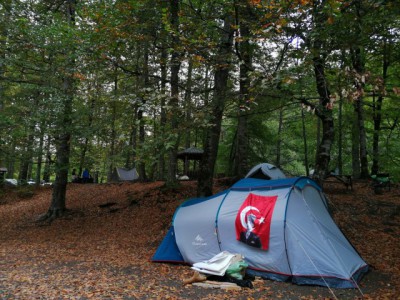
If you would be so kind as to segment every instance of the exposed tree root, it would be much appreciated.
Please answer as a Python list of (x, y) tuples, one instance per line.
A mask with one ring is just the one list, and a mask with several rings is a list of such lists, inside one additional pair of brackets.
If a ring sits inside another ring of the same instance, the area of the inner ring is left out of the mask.
[(41, 215), (37, 218), (36, 223), (40, 226), (49, 226), (54, 220), (62, 217), (66, 214), (68, 210), (66, 209), (60, 209), (50, 208), (45, 214)]

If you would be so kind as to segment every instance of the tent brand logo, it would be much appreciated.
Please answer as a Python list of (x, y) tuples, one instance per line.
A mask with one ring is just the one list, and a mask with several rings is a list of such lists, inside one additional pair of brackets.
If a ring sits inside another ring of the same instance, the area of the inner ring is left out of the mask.
[(192, 245), (197, 246), (206, 246), (207, 244), (204, 240), (200, 235), (197, 235), (193, 242), (192, 241)]

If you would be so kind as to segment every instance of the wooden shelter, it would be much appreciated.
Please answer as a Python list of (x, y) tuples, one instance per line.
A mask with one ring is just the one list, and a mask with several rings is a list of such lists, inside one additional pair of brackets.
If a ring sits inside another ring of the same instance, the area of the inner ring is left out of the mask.
[[(199, 161), (202, 159), (204, 152), (202, 149), (197, 148), (193, 147), (190, 147), (186, 149), (181, 151), (177, 153), (177, 158), (182, 160), (184, 166), (183, 171), (183, 175), (186, 175), (191, 179), (197, 178), (197, 165), (198, 167), (197, 161)], [(193, 161), (193, 165), (191, 171), (190, 168), (190, 161)]]

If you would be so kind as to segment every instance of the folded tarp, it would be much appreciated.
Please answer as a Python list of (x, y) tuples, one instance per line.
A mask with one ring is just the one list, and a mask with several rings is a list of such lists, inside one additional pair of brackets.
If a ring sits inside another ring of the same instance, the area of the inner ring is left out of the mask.
[(240, 255), (234, 254), (232, 254), (227, 251), (223, 251), (210, 259), (206, 261), (195, 263), (193, 264), (192, 269), (198, 271), (202, 273), (213, 275), (224, 276), (225, 273), (228, 268), (233, 261), (237, 261), (238, 255), (241, 259)]

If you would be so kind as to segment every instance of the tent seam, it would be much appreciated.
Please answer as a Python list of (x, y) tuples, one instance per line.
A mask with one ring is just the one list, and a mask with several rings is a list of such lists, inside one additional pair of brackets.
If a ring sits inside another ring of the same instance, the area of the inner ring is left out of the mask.
[(230, 194), (231, 190), (232, 189), (228, 189), (228, 190), (221, 202), (217, 210), (214, 223), (215, 223), (215, 231), (217, 239), (219, 250), (222, 251), (221, 244), (221, 242), (218, 227), (218, 220), (220, 211), (222, 206), (225, 201), (226, 197)]

